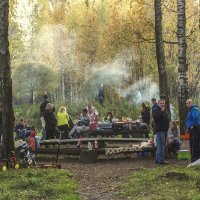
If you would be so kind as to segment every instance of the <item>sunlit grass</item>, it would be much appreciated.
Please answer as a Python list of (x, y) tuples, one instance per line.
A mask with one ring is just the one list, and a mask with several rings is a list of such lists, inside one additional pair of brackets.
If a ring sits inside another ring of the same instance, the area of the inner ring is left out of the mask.
[(80, 200), (79, 196), (76, 190), (77, 187), (75, 183), (70, 180), (70, 175), (67, 171), (59, 169), (22, 169), (20, 170), (9, 170), (5, 172), (0, 172), (0, 181), (1, 179), (0, 190), (1, 193), (0, 198), (2, 200), (15, 200), (21, 199), (19, 200), (36, 199), (49, 199), (56, 200), (54, 199), (67, 200)]
[(163, 167), (152, 169), (142, 169), (136, 172), (129, 178), (128, 183), (124, 185), (121, 189), (120, 194), (124, 197), (129, 199), (146, 200), (161, 200), (159, 199), (166, 200), (200, 200), (200, 166), (198, 167), (188, 168), (180, 166), (166, 166), (168, 167)]

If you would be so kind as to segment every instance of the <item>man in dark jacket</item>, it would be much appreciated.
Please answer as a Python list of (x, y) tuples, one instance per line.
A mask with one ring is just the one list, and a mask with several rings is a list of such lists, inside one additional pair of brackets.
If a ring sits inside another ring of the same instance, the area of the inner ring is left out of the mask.
[(167, 132), (169, 127), (169, 122), (170, 120), (169, 115), (165, 107), (165, 100), (161, 99), (158, 102), (158, 104), (152, 112), (154, 123), (154, 128), (156, 135), (157, 146), (156, 155), (156, 163), (161, 164), (167, 164), (169, 163), (164, 160), (164, 148), (167, 136)]
[(197, 106), (195, 105), (193, 105), (193, 103), (191, 99), (188, 99), (186, 102), (186, 106), (187, 106), (189, 110), (187, 115), (186, 124), (186, 128), (188, 129), (190, 136), (190, 144), (191, 158), (191, 162), (193, 162), (199, 159), (200, 159), (200, 112)]

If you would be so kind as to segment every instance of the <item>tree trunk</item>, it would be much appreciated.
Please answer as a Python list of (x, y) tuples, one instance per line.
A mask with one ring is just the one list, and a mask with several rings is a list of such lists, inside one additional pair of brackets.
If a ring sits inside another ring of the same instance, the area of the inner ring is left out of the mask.
[(177, 5), (178, 11), (178, 57), (178, 61), (179, 65), (178, 67), (179, 81), (178, 98), (179, 110), (180, 126), (180, 130), (182, 134), (184, 133), (185, 129), (185, 123), (187, 112), (186, 103), (185, 105), (187, 98), (188, 100), (188, 88), (187, 73), (186, 54), (186, 46), (187, 48), (186, 41), (186, 21), (185, 4), (185, 0), (177, 0), (178, 6)]
[(32, 88), (30, 91), (31, 95), (30, 104), (32, 104), (33, 105), (35, 101), (34, 92), (34, 90)]
[(9, 48), (8, 35), (8, 31), (9, 23), (8, 25), (9, 4), (9, 0), (1, 0), (0, 7), (0, 67), (2, 80), (2, 92), (3, 122), (3, 136), (2, 157), (4, 158), (8, 158), (10, 151), (14, 149), (14, 140), (13, 136), (14, 122), (14, 114), (12, 102), (12, 83), (11, 76), (10, 57)]
[(62, 102), (65, 102), (65, 70), (64, 61), (64, 57), (63, 52), (59, 52), (59, 56), (60, 62), (59, 61), (60, 65), (60, 75), (61, 89), (61, 94)]
[(163, 43), (162, 28), (162, 13), (161, 4), (161, 0), (154, 0), (155, 12), (155, 29), (156, 47), (156, 52), (158, 69), (159, 77), (159, 84), (160, 96), (161, 96), (165, 95), (166, 105), (168, 111), (170, 114), (169, 97), (169, 93), (170, 95), (169, 88), (167, 78), (166, 68), (165, 55), (164, 47)]

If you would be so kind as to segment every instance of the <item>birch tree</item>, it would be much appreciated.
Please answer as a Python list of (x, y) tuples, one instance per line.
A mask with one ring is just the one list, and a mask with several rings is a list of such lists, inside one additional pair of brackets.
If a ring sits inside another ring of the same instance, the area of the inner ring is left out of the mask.
[(156, 48), (156, 52), (158, 69), (159, 77), (159, 84), (160, 94), (162, 95), (164, 94), (165, 96), (166, 104), (168, 112), (170, 113), (169, 100), (169, 89), (168, 85), (166, 69), (165, 54), (163, 41), (162, 26), (162, 15), (161, 0), (154, 0), (155, 14), (155, 30)]
[(186, 118), (187, 110), (185, 103), (188, 98), (188, 83), (187, 72), (188, 70), (186, 60), (186, 46), (187, 48), (186, 39), (186, 21), (185, 4), (186, 4), (185, 0), (177, 0), (177, 4), (178, 4), (177, 8), (178, 18), (178, 34), (177, 32), (178, 40), (178, 70), (179, 80), (178, 97), (179, 111), (180, 125), (180, 129), (181, 133), (184, 133), (185, 127), (185, 122)]
[(3, 138), (2, 155), (0, 155), (4, 158), (8, 158), (10, 151), (14, 149), (14, 140), (13, 136), (14, 120), (14, 114), (12, 102), (12, 83), (11, 76), (10, 57), (9, 48), (8, 33), (9, 21), (8, 23), (9, 7), (9, 0), (1, 0), (0, 7), (0, 75), (2, 82), (1, 80), (2, 97), (1, 95), (2, 104), (3, 110), (2, 108), (3, 120)]

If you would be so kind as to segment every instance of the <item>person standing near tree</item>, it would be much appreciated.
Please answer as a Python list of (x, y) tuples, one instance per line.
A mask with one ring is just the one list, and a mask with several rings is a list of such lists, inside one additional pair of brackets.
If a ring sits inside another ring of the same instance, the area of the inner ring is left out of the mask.
[(156, 163), (161, 164), (170, 164), (164, 160), (164, 149), (166, 141), (167, 135), (167, 134), (169, 127), (170, 118), (165, 106), (165, 100), (161, 99), (158, 102), (158, 104), (152, 112), (154, 123), (154, 128), (156, 135), (157, 146), (156, 153)]
[(186, 102), (186, 105), (189, 111), (188, 112), (186, 122), (186, 127), (189, 132), (190, 136), (190, 146), (191, 158), (191, 162), (193, 162), (199, 159), (200, 159), (200, 112), (197, 106), (195, 105), (193, 105), (193, 103), (192, 99), (188, 99)]

